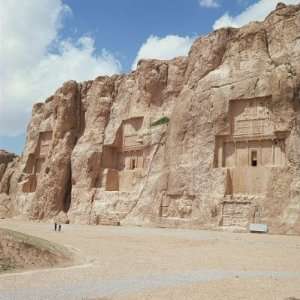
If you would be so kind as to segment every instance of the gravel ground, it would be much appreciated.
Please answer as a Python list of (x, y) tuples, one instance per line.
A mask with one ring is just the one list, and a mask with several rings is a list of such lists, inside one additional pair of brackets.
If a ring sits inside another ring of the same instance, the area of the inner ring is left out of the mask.
[(77, 254), (76, 265), (66, 268), (57, 268), (14, 273), (0, 275), (0, 299), (29, 299), (50, 299), (84, 299), (88, 300), (105, 299), (116, 299), (120, 300), (135, 299), (268, 299), (286, 299), (290, 297), (300, 298), (300, 236), (286, 236), (247, 234), (193, 230), (124, 227), (65, 225), (61, 233), (53, 232), (52, 224), (23, 222), (14, 220), (1, 220), (0, 227), (8, 228), (56, 242), (67, 247)]

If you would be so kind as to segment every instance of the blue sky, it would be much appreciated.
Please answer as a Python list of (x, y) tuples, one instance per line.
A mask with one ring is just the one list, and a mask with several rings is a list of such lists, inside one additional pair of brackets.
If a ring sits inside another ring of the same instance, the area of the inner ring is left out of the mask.
[[(261, 20), (281, 1), (271, 0), (30, 0), (26, 1), (12, 0), (0, 0), (0, 39), (7, 41), (0, 49), (0, 63), (2, 70), (0, 78), (0, 148), (20, 154), (24, 146), (26, 126), (30, 117), (32, 103), (43, 101), (56, 90), (64, 81), (72, 79), (80, 81), (94, 78), (98, 75), (125, 72), (130, 72), (135, 62), (141, 58), (161, 58), (166, 59), (181, 55), (187, 55), (194, 38), (208, 33), (217, 28), (228, 26), (239, 27), (253, 20)], [(285, 0), (287, 4), (300, 3), (300, 0)]]
[(121, 62), (123, 67), (124, 71), (129, 71), (136, 55), (140, 47), (150, 35), (156, 35), (162, 37), (172, 34), (182, 36), (196, 36), (206, 34), (210, 32), (215, 21), (227, 11), (235, 15), (245, 9), (246, 5), (255, 1), (246, 1), (224, 0), (219, 2), (224, 4), (216, 8), (201, 7), (198, 0), (113, 0), (107, 1), (89, 0), (88, 5), (84, 5), (84, 1), (80, 0), (68, 0), (64, 2), (71, 7), (73, 12), (73, 16), (67, 19), (64, 34), (69, 35), (74, 35), (74, 29), (78, 30), (75, 35), (77, 37), (86, 33), (90, 33), (95, 39), (97, 49), (105, 48), (113, 52)]

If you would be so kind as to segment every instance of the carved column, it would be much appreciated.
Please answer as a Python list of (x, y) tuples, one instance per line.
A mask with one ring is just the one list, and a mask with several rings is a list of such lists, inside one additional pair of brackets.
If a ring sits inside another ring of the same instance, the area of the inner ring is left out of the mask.
[(247, 147), (248, 161), (248, 166), (250, 166), (250, 159), (249, 146), (249, 142), (247, 139), (246, 144), (247, 142)]
[(261, 167), (263, 165), (262, 152), (262, 141), (260, 138), (259, 142), (260, 148), (260, 161)]
[(272, 164), (274, 167), (275, 163), (275, 154), (274, 143), (274, 139), (272, 139)]
[(234, 141), (235, 151), (235, 167), (237, 167), (237, 150), (236, 141)]

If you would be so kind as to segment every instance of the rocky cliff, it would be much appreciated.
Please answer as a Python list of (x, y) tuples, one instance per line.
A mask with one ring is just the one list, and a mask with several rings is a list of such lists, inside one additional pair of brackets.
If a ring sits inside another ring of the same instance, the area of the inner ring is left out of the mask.
[(14, 171), (15, 165), (16, 167), (17, 156), (4, 150), (0, 150), (0, 218), (4, 218), (9, 217), (12, 215), (12, 202), (8, 194), (9, 194), (10, 190), (10, 183), (11, 177)]
[(195, 41), (187, 57), (180, 57), (169, 61), (149, 60), (140, 61), (137, 70), (129, 74), (109, 77), (99, 77), (92, 81), (80, 83), (72, 81), (66, 83), (43, 103), (35, 103), (27, 133), (26, 146), (21, 157), (14, 160), (0, 172), (1, 203), (6, 203), (6, 216), (22, 216), (33, 219), (51, 219), (58, 215), (72, 222), (95, 224), (136, 224), (143, 225), (241, 229), (246, 228), (249, 223), (267, 223), (272, 233), (300, 233), (300, 5), (290, 6), (280, 4), (263, 22), (254, 22), (239, 29), (227, 28), (216, 31)]

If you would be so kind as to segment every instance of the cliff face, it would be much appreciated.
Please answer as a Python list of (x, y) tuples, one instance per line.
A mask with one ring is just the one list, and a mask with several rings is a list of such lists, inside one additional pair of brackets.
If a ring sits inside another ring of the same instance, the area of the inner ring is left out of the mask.
[(18, 159), (17, 156), (4, 150), (0, 150), (0, 218), (10, 217), (12, 212), (12, 203), (10, 198), (8, 195), (10, 192), (10, 180), (12, 175), (14, 171), (15, 166)]
[(23, 156), (2, 174), (1, 197), (10, 203), (8, 215), (21, 215), (34, 219), (50, 219), (58, 215), (72, 222), (95, 224), (149, 224), (163, 226), (180, 226), (210, 228), (246, 228), (250, 222), (268, 223), (271, 232), (284, 233), (300, 233), (300, 5), (292, 6), (279, 5), (262, 23), (252, 23), (240, 29), (222, 29), (196, 40), (188, 56), (167, 61), (149, 60), (141, 61), (136, 71), (129, 74), (110, 77), (100, 77), (84, 83), (68, 82), (44, 103), (38, 103), (33, 108), (32, 118), (27, 130), (27, 139)]

